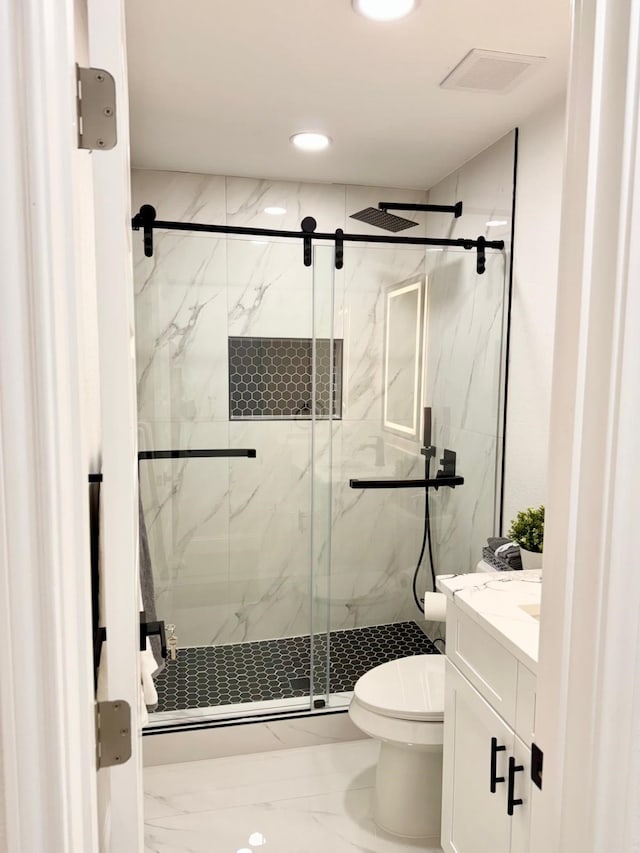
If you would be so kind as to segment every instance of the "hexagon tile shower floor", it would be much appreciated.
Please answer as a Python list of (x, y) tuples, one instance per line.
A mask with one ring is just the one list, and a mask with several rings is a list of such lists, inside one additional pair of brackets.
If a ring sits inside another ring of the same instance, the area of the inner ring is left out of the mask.
[[(177, 661), (169, 661), (156, 682), (159, 699), (157, 711), (171, 711), (245, 703), (259, 701), (309, 696), (309, 649), (310, 639), (309, 635), (281, 639), (217, 646), (180, 648)], [(402, 657), (421, 654), (439, 654), (438, 650), (415, 622), (398, 623), (332, 632), (330, 639), (330, 693), (350, 692), (359, 677), (375, 666)], [(319, 686), (315, 694), (323, 693), (326, 674), (326, 634), (316, 635), (317, 661), (314, 670)]]

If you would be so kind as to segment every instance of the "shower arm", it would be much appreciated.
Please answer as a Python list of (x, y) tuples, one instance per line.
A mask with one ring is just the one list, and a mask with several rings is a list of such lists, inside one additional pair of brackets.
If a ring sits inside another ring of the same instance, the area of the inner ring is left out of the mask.
[(142, 205), (139, 211), (132, 219), (132, 230), (143, 230), (144, 253), (146, 257), (153, 257), (153, 230), (161, 230), (214, 233), (243, 236), (262, 236), (279, 238), (302, 239), (304, 248), (304, 266), (312, 266), (311, 248), (313, 240), (330, 241), (336, 245), (336, 268), (341, 269), (343, 265), (343, 254), (342, 249), (345, 242), (445, 247), (454, 247), (477, 251), (477, 274), (484, 274), (486, 261), (485, 254), (486, 249), (504, 250), (505, 245), (503, 240), (487, 240), (481, 235), (477, 239), (457, 238), (441, 238), (398, 236), (383, 236), (375, 234), (350, 234), (338, 229), (334, 232), (316, 232), (317, 223), (313, 217), (304, 217), (300, 231), (279, 230), (263, 228), (217, 225), (200, 223), (157, 220), (155, 208), (151, 205)]
[(452, 213), (454, 218), (458, 218), (462, 215), (463, 209), (463, 202), (459, 201), (454, 205), (422, 204), (418, 204), (391, 202), (378, 202), (378, 208), (382, 211), (396, 210), (422, 212), (433, 212)]

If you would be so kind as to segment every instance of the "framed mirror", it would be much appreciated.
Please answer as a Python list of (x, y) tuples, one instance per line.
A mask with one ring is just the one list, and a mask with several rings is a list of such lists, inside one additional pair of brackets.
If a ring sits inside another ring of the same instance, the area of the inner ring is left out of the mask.
[(420, 278), (390, 286), (386, 294), (384, 383), (383, 390), (383, 426), (408, 438), (418, 438), (421, 377), (423, 315), (426, 289), (426, 278)]

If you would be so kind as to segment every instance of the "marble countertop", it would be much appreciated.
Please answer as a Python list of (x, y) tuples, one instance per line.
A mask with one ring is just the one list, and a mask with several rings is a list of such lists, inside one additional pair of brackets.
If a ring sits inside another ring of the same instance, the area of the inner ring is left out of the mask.
[(507, 572), (473, 573), (458, 575), (440, 575), (437, 579), (437, 588), (463, 612), (481, 626), (535, 674), (537, 669), (539, 634), (539, 621), (533, 613), (539, 612), (542, 585), (540, 569)]

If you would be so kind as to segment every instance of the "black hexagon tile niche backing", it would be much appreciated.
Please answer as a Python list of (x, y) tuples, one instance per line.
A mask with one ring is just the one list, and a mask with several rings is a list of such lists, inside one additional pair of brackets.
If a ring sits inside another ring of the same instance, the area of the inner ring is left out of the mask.
[[(230, 337), (228, 341), (229, 353), (229, 420), (260, 419), (309, 419), (312, 415), (313, 391), (313, 339), (297, 338)], [(315, 388), (316, 414), (317, 418), (328, 418), (333, 400), (333, 417), (340, 418), (342, 407), (342, 340), (333, 340), (333, 365), (331, 361), (331, 341), (317, 338)]]
[[(180, 648), (176, 661), (168, 661), (164, 670), (156, 680), (159, 702), (156, 711), (171, 711), (309, 696), (310, 637), (306, 636), (218, 646)], [(353, 689), (358, 678), (374, 666), (403, 657), (424, 654), (439, 654), (438, 649), (414, 621), (332, 632), (329, 639), (330, 673), (329, 684), (331, 693), (347, 692)], [(314, 656), (315, 694), (323, 694), (326, 682), (327, 634), (321, 634), (314, 637), (315, 652)]]

